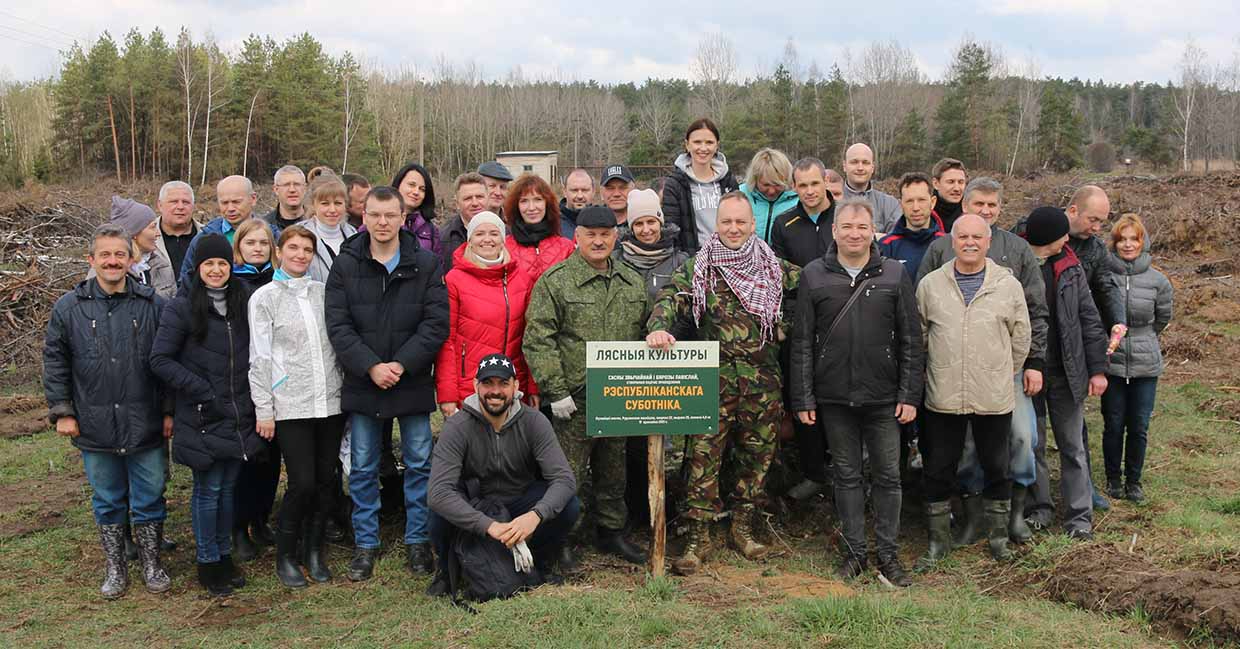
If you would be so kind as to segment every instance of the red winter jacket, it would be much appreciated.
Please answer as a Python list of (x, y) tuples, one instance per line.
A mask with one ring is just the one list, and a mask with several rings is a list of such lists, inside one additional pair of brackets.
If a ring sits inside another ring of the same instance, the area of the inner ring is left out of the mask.
[(532, 280), (531, 285), (551, 266), (568, 258), (575, 251), (575, 242), (559, 235), (553, 235), (544, 239), (536, 246), (523, 246), (518, 243), (513, 236), (509, 235), (506, 239), (506, 246), (513, 258), (519, 261), (523, 270), (529, 274)]
[(448, 292), (450, 316), (448, 337), (438, 354), (435, 366), (437, 403), (459, 403), (475, 392), (474, 381), (479, 361), (491, 353), (504, 353), (515, 361), (520, 390), (527, 396), (538, 394), (522, 352), (522, 341), (525, 328), (525, 314), (533, 284), (532, 280), (515, 259), (502, 266), (482, 269), (464, 259), (465, 245), (453, 252), (453, 267), (445, 277)]

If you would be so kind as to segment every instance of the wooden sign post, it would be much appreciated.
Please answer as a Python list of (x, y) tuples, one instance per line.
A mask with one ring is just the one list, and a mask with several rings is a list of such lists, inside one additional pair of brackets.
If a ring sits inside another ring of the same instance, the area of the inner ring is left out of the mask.
[(588, 437), (642, 436), (647, 438), (648, 497), (651, 517), (650, 575), (657, 577), (665, 574), (666, 538), (664, 440), (665, 435), (691, 435), (712, 434), (718, 431), (719, 401), (719, 374), (718, 343), (711, 341), (678, 342), (672, 349), (652, 349), (641, 341), (587, 342), (587, 433)]

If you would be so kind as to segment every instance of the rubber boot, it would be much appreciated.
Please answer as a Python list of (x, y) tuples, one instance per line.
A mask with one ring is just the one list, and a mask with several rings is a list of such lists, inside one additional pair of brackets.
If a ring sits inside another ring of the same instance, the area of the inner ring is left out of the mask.
[(101, 587), (101, 593), (105, 599), (115, 599), (124, 595), (128, 587), (128, 566), (125, 548), (125, 524), (100, 524), (99, 531), (101, 544), (105, 561), (105, 578)]
[(1033, 534), (1025, 520), (1024, 511), (1028, 490), (1026, 486), (1018, 484), (1013, 484), (1008, 529), (1009, 539), (1016, 544), (1023, 544), (1031, 540)]
[(919, 573), (934, 569), (938, 563), (947, 557), (950, 553), (953, 543), (950, 527), (951, 508), (950, 501), (928, 502), (926, 507), (929, 535), (929, 545), (926, 553), (917, 561), (915, 568)]
[(747, 560), (759, 560), (767, 555), (769, 548), (754, 539), (751, 526), (755, 508), (751, 506), (743, 506), (737, 508), (733, 514), (730, 531), (730, 540), (735, 549), (741, 553)]
[(251, 539), (245, 525), (242, 525), (233, 529), (232, 536), (232, 545), (233, 555), (237, 561), (244, 562), (248, 562), (254, 560), (260, 554), (260, 549)]
[(160, 553), (163, 521), (156, 522), (133, 524), (133, 532), (141, 561), (143, 581), (147, 590), (152, 593), (160, 593), (168, 591), (171, 586), (171, 580), (160, 560)]
[(275, 565), (277, 577), (284, 586), (290, 588), (305, 588), (308, 584), (295, 559), (299, 525), (287, 526), (282, 522), (276, 534), (276, 560)]
[(1011, 560), (1012, 554), (1008, 547), (1008, 526), (1010, 519), (1010, 500), (985, 500), (985, 517), (988, 543), (991, 556), (997, 561), (1004, 562)]
[(698, 571), (704, 561), (705, 553), (710, 544), (709, 529), (709, 523), (705, 521), (689, 520), (687, 528), (685, 545), (681, 554), (672, 560), (672, 569), (676, 574), (687, 576), (694, 574)]
[(623, 536), (622, 530), (613, 530), (599, 527), (596, 548), (601, 552), (611, 554), (631, 563), (641, 565), (646, 563), (646, 551), (627, 541)]
[(307, 534), (304, 540), (304, 565), (307, 573), (313, 581), (320, 583), (326, 583), (330, 581), (332, 576), (327, 565), (324, 537), (325, 537), (326, 515), (320, 512), (315, 514), (307, 528)]
[(229, 584), (225, 569), (220, 561), (215, 562), (197, 563), (197, 570), (199, 583), (212, 597), (225, 597), (233, 594), (233, 589)]
[(244, 587), (247, 583), (244, 575), (235, 563), (230, 555), (221, 555), (220, 561), (222, 578), (229, 586), (235, 590)]
[(953, 535), (952, 540), (955, 547), (963, 547), (972, 545), (985, 537), (986, 531), (984, 525), (983, 500), (979, 494), (965, 494), (961, 499), (964, 519)]

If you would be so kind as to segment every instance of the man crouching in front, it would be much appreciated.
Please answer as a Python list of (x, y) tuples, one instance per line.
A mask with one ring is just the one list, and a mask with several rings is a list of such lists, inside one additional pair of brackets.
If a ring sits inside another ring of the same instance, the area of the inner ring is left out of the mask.
[[(536, 568), (545, 576), (554, 575), (555, 564), (580, 511), (574, 475), (549, 421), (537, 410), (521, 406), (513, 361), (503, 354), (491, 354), (480, 361), (475, 380), (476, 393), (466, 398), (458, 412), (446, 419), (438, 442), (434, 447), (429, 487), (430, 533), (438, 560), (437, 573), (426, 593), (438, 597), (448, 593), (448, 556), (455, 535), (461, 532), (488, 536), (512, 549), (525, 541)], [(497, 522), (474, 507), (464, 484), (475, 479), (481, 492), (474, 496), (501, 502), (513, 518), (510, 522)]]

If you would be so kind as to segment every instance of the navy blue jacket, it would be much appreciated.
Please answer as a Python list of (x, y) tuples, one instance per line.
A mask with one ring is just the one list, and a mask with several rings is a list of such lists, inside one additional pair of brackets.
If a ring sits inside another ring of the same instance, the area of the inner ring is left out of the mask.
[[(177, 283), (179, 288), (178, 295), (185, 293), (188, 279), (194, 272), (195, 266), (194, 259), (197, 243), (204, 234), (214, 233), (227, 237), (225, 227), (229, 223), (221, 216), (220, 216), (213, 219), (200, 229), (199, 233), (192, 239), (188, 247), (179, 272)], [(271, 224), (273, 242), (278, 241), (279, 231)]]
[(84, 280), (55, 302), (48, 324), (43, 354), (45, 395), (49, 406), (49, 418), (53, 423), (63, 415), (77, 418), (80, 435), (72, 439), (73, 445), (84, 451), (113, 453), (123, 455), (159, 446), (162, 442), (161, 388), (158, 380), (147, 366), (164, 302), (152, 289), (127, 276), (125, 290), (112, 296), (102, 294), (95, 279)]
[(257, 434), (254, 410), (249, 391), (249, 332), (246, 313), (230, 314), (227, 319), (210, 308), (205, 335), (200, 342), (191, 335), (192, 312), (190, 296), (183, 295), (175, 298), (165, 308), (151, 354), (151, 370), (163, 380), (175, 399), (173, 450), (173, 459), (194, 469), (206, 470), (217, 460), (235, 459), (249, 460), (265, 451), (265, 443)]
[(927, 228), (915, 231), (908, 229), (905, 216), (901, 216), (890, 233), (879, 241), (878, 246), (881, 256), (900, 262), (916, 285), (918, 272), (924, 255), (936, 238), (946, 236), (936, 217), (932, 217)]
[[(326, 284), (325, 315), (329, 338), (344, 372), (341, 409), (380, 418), (429, 413), (437, 408), (432, 366), (448, 334), (449, 314), (447, 292), (438, 256), (418, 246), (415, 235), (403, 230), (399, 232), (399, 261), (390, 276), (384, 265), (370, 256), (370, 232), (363, 232), (345, 241), (332, 267)], [(399, 383), (384, 391), (374, 384), (367, 372), (373, 365), (397, 361), (405, 368)]]

